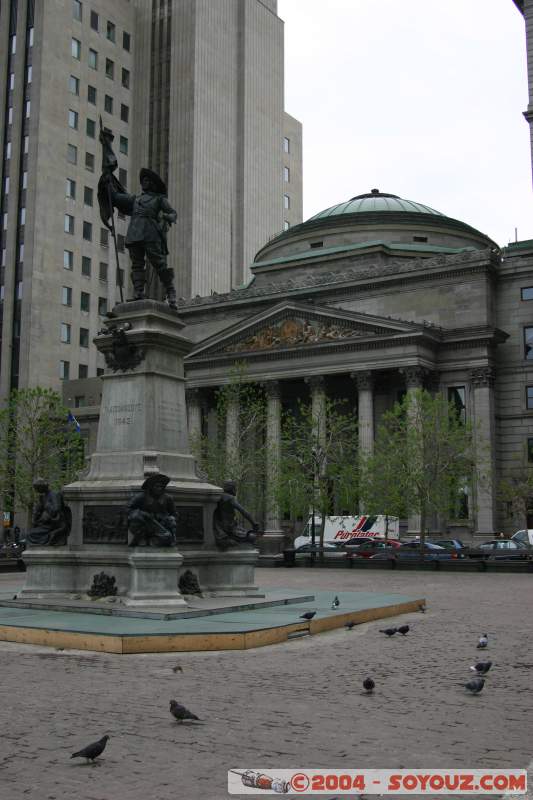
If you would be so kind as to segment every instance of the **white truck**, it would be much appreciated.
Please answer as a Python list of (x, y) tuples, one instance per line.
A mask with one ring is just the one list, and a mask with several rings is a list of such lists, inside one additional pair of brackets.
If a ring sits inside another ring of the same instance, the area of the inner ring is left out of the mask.
[[(382, 538), (399, 539), (399, 518), (383, 515), (360, 515), (358, 516), (326, 516), (324, 535), (324, 543), (335, 544), (341, 544), (357, 538)], [(310, 517), (301, 535), (294, 540), (294, 548), (311, 543), (312, 537), (312, 518)], [(315, 516), (315, 541), (318, 545), (321, 522), (321, 518)]]

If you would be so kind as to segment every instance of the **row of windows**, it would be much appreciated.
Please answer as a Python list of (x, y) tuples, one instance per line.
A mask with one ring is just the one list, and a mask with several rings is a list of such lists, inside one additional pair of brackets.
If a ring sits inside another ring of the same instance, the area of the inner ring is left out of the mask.
[[(62, 360), (59, 363), (59, 376), (61, 380), (70, 380), (70, 362)], [(89, 377), (88, 372), (88, 366), (85, 364), (79, 364), (78, 371), (78, 379), (84, 379)], [(80, 396), (76, 401), (75, 406), (79, 407), (85, 404), (85, 396)], [(103, 368), (97, 368), (96, 373), (97, 377), (103, 375), (104, 371)]]
[[(91, 242), (93, 241), (93, 224), (87, 221), (83, 221), (82, 226), (82, 235), (84, 240)], [(64, 232), (73, 235), (75, 232), (75, 217), (67, 213), (64, 218)], [(100, 245), (107, 248), (109, 244), (109, 231), (105, 228), (100, 228)], [(117, 234), (117, 245), (119, 252), (125, 252), (125, 238), (122, 234)]]
[[(71, 344), (72, 325), (68, 323), (61, 323), (60, 328), (60, 342), (67, 344)], [(86, 328), (80, 327), (79, 332), (79, 346), (85, 348), (89, 348), (89, 337), (90, 331)]]
[[(87, 256), (82, 256), (81, 263), (81, 275), (90, 278), (92, 274), (92, 259)], [(65, 248), (63, 265), (65, 270), (74, 271), (74, 252), (66, 249)], [(108, 278), (108, 263), (101, 261), (99, 263), (98, 276), (100, 281), (107, 282)], [(119, 278), (123, 279), (124, 272), (121, 268)]]
[[(72, 297), (73, 295), (71, 287), (63, 286), (61, 296), (61, 302), (63, 306), (72, 307)], [(82, 291), (80, 294), (80, 310), (84, 312), (90, 312), (91, 300), (91, 294)], [(107, 298), (98, 297), (98, 314), (104, 317), (107, 312)]]
[[(78, 131), (79, 129), (79, 112), (69, 108), (68, 115), (68, 124), (71, 129)], [(96, 121), (87, 117), (86, 122), (86, 135), (90, 138), (96, 138)], [(119, 151), (125, 155), (128, 155), (129, 149), (129, 142), (127, 137), (120, 136), (119, 143)], [(114, 99), (110, 97), (111, 101)]]
[[(69, 92), (76, 96), (80, 96), (80, 79), (73, 75), (69, 75)], [(97, 105), (97, 88), (88, 84), (87, 91), (87, 101), (93, 105)], [(105, 94), (104, 99), (104, 109), (108, 114), (113, 114), (114, 104), (114, 99), (109, 95)], [(129, 107), (125, 104), (121, 102), (120, 113), (121, 122), (129, 123)], [(87, 120), (87, 134), (93, 138), (95, 137), (95, 122), (90, 119), (91, 125), (89, 125), (89, 120)], [(90, 127), (91, 132), (88, 131)]]
[[(73, 165), (78, 165), (78, 150), (77, 146), (68, 143), (67, 148), (67, 162)], [(95, 171), (95, 155), (87, 151), (85, 153), (85, 167), (88, 171), (93, 172)], [(127, 178), (128, 180), (127, 170), (119, 167), (119, 179), (123, 186), (127, 186)], [(127, 139), (125, 145), (127, 148)]]
[[(75, 20), (82, 22), (83, 18), (83, 3), (79, 0), (72, 0), (72, 13)], [(106, 37), (111, 43), (116, 43), (116, 25), (107, 19), (105, 31), (106, 31)], [(90, 12), (90, 26), (92, 30), (99, 32), (100, 26), (100, 21), (99, 14), (92, 9)], [(123, 30), (122, 42), (123, 48), (129, 52), (131, 48), (131, 37), (129, 33)]]

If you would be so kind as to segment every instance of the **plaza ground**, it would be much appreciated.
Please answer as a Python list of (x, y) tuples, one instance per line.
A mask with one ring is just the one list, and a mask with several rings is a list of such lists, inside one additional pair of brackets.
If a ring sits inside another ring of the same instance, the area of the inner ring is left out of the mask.
[[(258, 569), (258, 585), (299, 589), (383, 591), (427, 597), (428, 612), (406, 614), (396, 619), (412, 626), (408, 636), (388, 639), (378, 632), (384, 622), (375, 622), (254, 650), (123, 656), (0, 643), (1, 697), (0, 800), (71, 800), (221, 800), (227, 797), (227, 768), (346, 768), (526, 768), (533, 759), (533, 614), (533, 575), (500, 574), (322, 570)], [(459, 685), (470, 677), (468, 667), (479, 659), (477, 637), (487, 631), (490, 648), (480, 655), (494, 663), (481, 696), (470, 697)], [(111, 737), (100, 763), (93, 766), (69, 758), (72, 752), (107, 733)], [(184, 703), (202, 719), (202, 724), (176, 725), (168, 711), (169, 699)], [(21, 574), (1, 574), (0, 592), (16, 591), (25, 577)], [(376, 680), (376, 694), (362, 695), (361, 682), (369, 674)]]

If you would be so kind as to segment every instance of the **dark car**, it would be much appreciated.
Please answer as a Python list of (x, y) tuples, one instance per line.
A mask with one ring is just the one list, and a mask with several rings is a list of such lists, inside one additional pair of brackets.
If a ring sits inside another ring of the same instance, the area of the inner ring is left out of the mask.
[(467, 549), (461, 540), (455, 539), (443, 539), (439, 540), (432, 540), (431, 543), (443, 547), (448, 550), (456, 551), (459, 558), (465, 557), (465, 552)]
[(344, 557), (345, 555), (344, 551), (340, 549), (335, 545), (327, 542), (324, 542), (322, 549), (318, 542), (314, 544), (307, 543), (295, 549), (295, 556), (303, 556), (313, 554), (313, 553), (317, 555), (322, 554), (329, 556), (333, 555), (335, 556)]
[(391, 550), (395, 550), (401, 547), (401, 543), (397, 540), (374, 539), (358, 546), (354, 546), (349, 544), (346, 547), (348, 555), (352, 557), (363, 558), (370, 558), (384, 549)]
[(473, 552), (477, 555), (479, 553), (494, 559), (499, 559), (522, 560), (528, 557), (529, 548), (525, 545), (515, 540), (499, 539), (483, 542), (475, 548)]
[[(419, 542), (402, 543), (399, 547), (386, 547), (370, 557), (373, 559), (382, 560), (404, 560), (420, 558), (421, 554), (421, 546)], [(424, 546), (424, 558), (427, 560), (449, 560), (453, 558), (457, 558), (456, 552), (451, 551), (430, 542), (426, 542)]]

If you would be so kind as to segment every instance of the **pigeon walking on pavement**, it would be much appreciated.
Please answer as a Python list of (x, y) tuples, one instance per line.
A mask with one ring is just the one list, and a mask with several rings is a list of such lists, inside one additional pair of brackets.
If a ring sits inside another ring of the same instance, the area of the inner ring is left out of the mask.
[(470, 667), (470, 670), (474, 672), (480, 676), (485, 676), (489, 671), (492, 665), (491, 660), (486, 662), (479, 662), (474, 665)]
[(71, 755), (71, 758), (80, 757), (85, 757), (88, 761), (91, 760), (94, 764), (94, 759), (101, 755), (105, 748), (109, 737), (108, 735), (104, 735), (100, 740), (90, 744), (81, 750), (76, 752)]
[(182, 723), (185, 720), (195, 720), (199, 721), (199, 719), (196, 715), (191, 712), (184, 706), (178, 703), (174, 700), (170, 700), (170, 713), (174, 716), (177, 721)]
[(340, 606), (340, 602), (338, 596), (335, 596), (331, 606), (332, 610), (336, 609)]
[(473, 678), (465, 684), (464, 683), (464, 688), (472, 694), (479, 694), (482, 690), (484, 686), (485, 682), (484, 678), (478, 677)]
[(396, 633), (398, 629), (395, 627), (392, 628), (380, 629), (380, 632), (384, 633), (387, 637), (391, 637), (392, 636)]
[(367, 694), (372, 694), (374, 690), (375, 686), (375, 683), (373, 679), (369, 677), (367, 677), (363, 682), (363, 686)]
[(348, 630), (351, 630), (357, 624), (353, 621), (349, 621), (345, 624), (345, 628)]
[(307, 611), (298, 618), (303, 619), (304, 619), (308, 621), (312, 620), (314, 616), (315, 616), (317, 612), (315, 611)]
[(488, 635), (485, 633), (480, 637), (477, 645), (477, 649), (483, 649), (487, 647), (488, 643)]
[(409, 625), (406, 624), (399, 627), (397, 628), (398, 632), (404, 636), (408, 633), (410, 629)]

